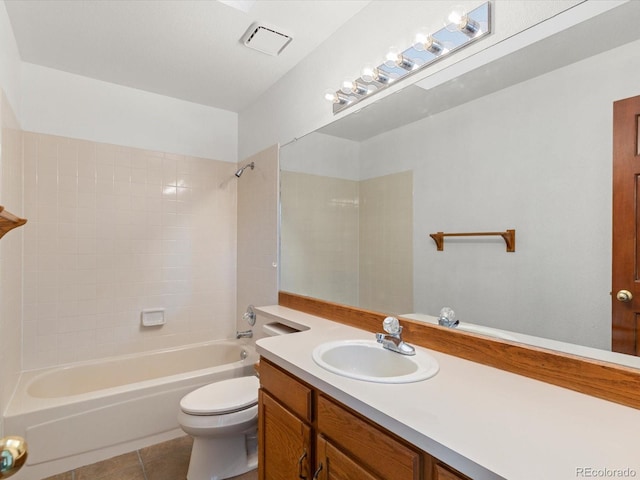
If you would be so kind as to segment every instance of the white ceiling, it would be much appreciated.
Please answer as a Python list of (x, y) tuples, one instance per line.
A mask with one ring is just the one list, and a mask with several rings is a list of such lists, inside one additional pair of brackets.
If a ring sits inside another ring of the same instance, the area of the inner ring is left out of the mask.
[[(262, 0), (250, 1), (184, 0), (5, 0), (6, 5), (21, 57), (23, 61), (109, 82), (236, 112), (243, 110), (355, 14), (372, 0)], [(274, 57), (245, 47), (239, 40), (254, 21), (263, 22), (294, 38), (280, 56)]]

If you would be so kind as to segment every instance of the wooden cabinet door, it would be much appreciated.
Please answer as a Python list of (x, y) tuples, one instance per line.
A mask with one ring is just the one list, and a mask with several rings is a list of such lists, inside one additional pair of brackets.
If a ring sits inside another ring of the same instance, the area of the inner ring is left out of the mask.
[(361, 465), (382, 478), (392, 480), (419, 480), (421, 473), (421, 456), (419, 452), (396, 439), (360, 416), (350, 412), (324, 395), (318, 395), (317, 414), (318, 432), (344, 451), (349, 452), (349, 456)]
[(329, 442), (323, 436), (318, 436), (316, 446), (316, 474), (312, 479), (317, 480), (382, 480), (378, 477), (373, 475), (360, 466), (353, 460), (340, 450)]
[(260, 389), (259, 396), (259, 462), (258, 475), (260, 480), (278, 480), (307, 479), (311, 477), (311, 428), (265, 392)]

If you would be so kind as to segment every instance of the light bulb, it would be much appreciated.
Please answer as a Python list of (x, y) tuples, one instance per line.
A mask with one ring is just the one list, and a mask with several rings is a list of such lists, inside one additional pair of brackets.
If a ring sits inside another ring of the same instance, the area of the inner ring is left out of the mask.
[(376, 69), (372, 66), (368, 64), (362, 69), (361, 75), (361, 79), (366, 82), (372, 82), (375, 78), (375, 71)]
[(344, 93), (347, 94), (351, 93), (353, 91), (354, 85), (353, 81), (349, 80), (344, 80), (342, 83), (340, 90)]
[(416, 35), (414, 39), (414, 43), (413, 48), (418, 51), (423, 51), (424, 49), (425, 44), (430, 36), (429, 34), (423, 31), (419, 31)]
[(474, 36), (479, 32), (480, 28), (479, 24), (468, 16), (467, 12), (461, 5), (456, 5), (445, 19), (445, 28), (452, 32), (459, 31), (470, 37)]
[(334, 104), (338, 104), (343, 105), (349, 103), (350, 99), (340, 91), (334, 91), (330, 89), (325, 91), (324, 95), (324, 99)]
[(388, 52), (385, 58), (384, 65), (391, 68), (395, 67), (399, 67), (405, 70), (410, 71), (415, 67), (415, 63), (411, 59), (407, 58), (396, 48), (392, 47)]
[(371, 93), (367, 86), (357, 81), (353, 83), (353, 93), (354, 93), (361, 96)]
[(466, 16), (466, 10), (461, 6), (457, 4), (447, 16), (445, 20), (445, 25), (449, 31), (455, 31), (460, 29), (460, 25), (464, 24)]
[(437, 40), (430, 35), (423, 32), (419, 32), (421, 33), (416, 34), (415, 41), (413, 48), (419, 51), (427, 51), (435, 55), (441, 54), (444, 50), (444, 46)]
[(329, 89), (325, 91), (324, 96), (325, 100), (326, 100), (332, 103), (336, 103), (338, 102), (338, 98), (335, 91)]
[(399, 50), (395, 47), (391, 47), (386, 54), (384, 64), (388, 67), (392, 68), (397, 66), (398, 62), (401, 58), (401, 55)]
[(431, 36), (430, 35), (424, 45), (424, 49), (429, 52), (435, 55), (439, 55), (445, 52), (444, 46), (438, 41)]

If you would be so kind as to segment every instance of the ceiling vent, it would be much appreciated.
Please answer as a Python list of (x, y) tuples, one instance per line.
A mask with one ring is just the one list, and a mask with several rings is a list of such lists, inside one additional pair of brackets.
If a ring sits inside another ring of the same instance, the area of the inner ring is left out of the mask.
[(245, 46), (273, 56), (278, 56), (292, 40), (292, 36), (277, 31), (272, 27), (257, 22), (252, 24), (243, 36), (241, 40)]

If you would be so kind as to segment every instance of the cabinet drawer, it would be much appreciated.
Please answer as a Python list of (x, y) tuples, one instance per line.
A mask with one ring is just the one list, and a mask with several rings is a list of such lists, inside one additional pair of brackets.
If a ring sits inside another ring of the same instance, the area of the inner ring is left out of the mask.
[(279, 368), (264, 359), (261, 359), (259, 368), (260, 372), (260, 379), (261, 387), (269, 392), (298, 416), (308, 422), (312, 422), (312, 390)]
[(389, 434), (330, 400), (326, 397), (319, 395), (317, 409), (318, 427), (319, 433), (326, 437), (366, 468), (382, 478), (398, 480), (418, 480), (420, 476), (420, 454), (394, 438)]

